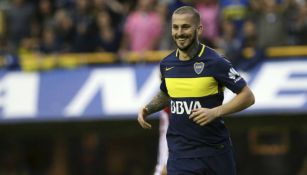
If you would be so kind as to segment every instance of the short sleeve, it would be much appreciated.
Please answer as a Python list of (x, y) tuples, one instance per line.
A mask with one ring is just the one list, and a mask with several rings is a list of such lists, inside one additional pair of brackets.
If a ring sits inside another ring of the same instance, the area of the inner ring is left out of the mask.
[(231, 91), (235, 93), (239, 93), (246, 85), (246, 82), (240, 75), (233, 67), (229, 61), (222, 57), (218, 59), (215, 66), (215, 76), (216, 80), (224, 86), (231, 90)]

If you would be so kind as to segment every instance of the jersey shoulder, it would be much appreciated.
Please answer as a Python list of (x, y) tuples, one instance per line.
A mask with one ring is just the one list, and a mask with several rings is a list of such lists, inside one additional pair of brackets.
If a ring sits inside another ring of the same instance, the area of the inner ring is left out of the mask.
[(207, 59), (217, 60), (222, 58), (225, 57), (216, 50), (210, 47), (206, 46), (205, 49), (203, 57)]
[(168, 55), (165, 57), (160, 61), (160, 65), (165, 65), (172, 64), (178, 61), (178, 60), (176, 56), (176, 51), (178, 50), (175, 50), (173, 51)]
[(216, 50), (210, 47), (206, 46), (204, 55), (203, 57), (204, 59), (216, 64), (231, 64), (226, 58), (225, 56), (220, 53)]

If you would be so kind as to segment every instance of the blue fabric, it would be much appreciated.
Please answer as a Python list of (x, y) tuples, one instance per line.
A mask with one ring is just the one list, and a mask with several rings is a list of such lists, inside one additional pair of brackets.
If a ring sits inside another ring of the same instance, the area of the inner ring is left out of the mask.
[(235, 175), (236, 173), (235, 162), (233, 154), (234, 153), (230, 150), (217, 155), (205, 157), (193, 158), (188, 158), (168, 159), (167, 167), (167, 171), (168, 175)]

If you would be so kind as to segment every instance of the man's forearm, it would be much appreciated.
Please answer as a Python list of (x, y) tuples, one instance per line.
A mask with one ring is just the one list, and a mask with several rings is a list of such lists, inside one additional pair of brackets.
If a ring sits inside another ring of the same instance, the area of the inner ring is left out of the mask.
[(145, 107), (147, 111), (148, 114), (151, 114), (161, 110), (168, 106), (169, 106), (169, 98), (164, 92), (160, 91)]
[(244, 87), (242, 91), (229, 102), (225, 104), (218, 107), (217, 106), (218, 116), (223, 116), (225, 115), (234, 113), (242, 110), (245, 109), (253, 104), (254, 104), (255, 100), (253, 93), (251, 91), (248, 86)]

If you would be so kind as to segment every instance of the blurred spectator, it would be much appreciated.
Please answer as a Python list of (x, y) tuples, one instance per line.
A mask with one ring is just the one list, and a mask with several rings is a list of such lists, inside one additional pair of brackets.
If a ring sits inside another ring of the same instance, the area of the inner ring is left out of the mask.
[(99, 51), (112, 52), (117, 52), (119, 48), (122, 34), (118, 28), (112, 25), (111, 20), (110, 14), (108, 12), (104, 11), (100, 11), (96, 16), (97, 32), (96, 43), (96, 47)]
[(170, 23), (169, 16), (168, 3), (162, 0), (158, 2), (157, 7), (157, 11), (161, 19), (162, 24), (163, 28), (163, 30), (159, 45), (159, 50), (167, 50), (171, 49), (172, 45), (171, 36), (171, 32), (169, 29), (171, 24)]
[(201, 22), (203, 26), (204, 30), (203, 31), (202, 37), (201, 37), (205, 44), (210, 47), (214, 47), (215, 46), (214, 42), (215, 43), (218, 37), (219, 32), (218, 29), (219, 12), (219, 8), (217, 0), (200, 0), (202, 1), (197, 1), (196, 6), (196, 7), (200, 14), (201, 18)]
[(243, 25), (243, 23), (247, 16), (248, 7), (251, 0), (220, 0), (221, 18), (223, 20), (228, 20), (233, 21), (236, 26), (236, 27), (238, 31), (237, 33), (239, 36)]
[(63, 8), (69, 9), (73, 7), (75, 0), (54, 0), (54, 5), (55, 3), (56, 8), (60, 9)]
[(284, 13), (286, 25), (287, 28), (286, 29), (289, 37), (288, 38), (288, 44), (289, 44), (293, 45), (297, 43), (298, 38), (297, 37), (297, 29), (298, 29), (296, 24), (297, 24), (299, 17), (300, 9), (299, 5), (296, 0), (287, 0), (285, 3), (285, 11)]
[(287, 43), (287, 38), (284, 17), (280, 8), (277, 3), (273, 0), (262, 0), (260, 5), (259, 13), (256, 18), (258, 25), (257, 23), (258, 31), (258, 45), (260, 48), (264, 48), (272, 46), (279, 46), (283, 45)]
[(4, 55), (8, 53), (7, 42), (4, 36), (0, 34), (0, 56)]
[(25, 37), (29, 35), (30, 31), (30, 25), (29, 25), (34, 14), (34, 9), (32, 5), (28, 3), (27, 3), (23, 0), (13, 0), (12, 4), (6, 12), (7, 22), (6, 20), (8, 37), (9, 44), (12, 44), (13, 48), (19, 47), (18, 46), (20, 41)]
[(257, 34), (255, 25), (253, 21), (251, 20), (246, 20), (243, 25), (242, 36), (241, 52), (239, 64), (239, 68), (244, 71), (247, 71), (254, 67), (263, 57), (263, 52), (257, 46)]
[(108, 13), (112, 20), (111, 23), (112, 23), (112, 27), (117, 28), (123, 23), (123, 16), (126, 16), (128, 13), (128, 8), (121, 3), (120, 3), (116, 0), (93, 0), (94, 2), (94, 7), (95, 15), (97, 16), (98, 13), (102, 11), (106, 11)]
[(74, 41), (74, 46), (73, 51), (76, 52), (91, 52), (95, 50), (94, 33), (93, 28), (93, 15), (91, 14), (90, 1), (86, 0), (76, 0), (75, 3), (75, 7), (72, 12), (72, 16), (76, 29), (76, 33)]
[(61, 46), (56, 37), (54, 29), (50, 27), (45, 27), (42, 32), (42, 35), (41, 40), (39, 46), (39, 51), (42, 53), (49, 54), (53, 53), (57, 53), (61, 51)]
[(18, 55), (22, 56), (23, 55), (30, 55), (34, 53), (36, 50), (37, 52), (37, 47), (36, 43), (37, 43), (35, 39), (28, 37), (26, 37), (21, 40), (20, 45), (18, 51)]
[(218, 40), (217, 42), (217, 46), (222, 49), (223, 49), (225, 55), (228, 60), (236, 67), (239, 61), (240, 57), (240, 53), (241, 43), (239, 39), (237, 38), (236, 37), (236, 27), (232, 21), (226, 20), (222, 22), (222, 32), (221, 36)]
[(9, 53), (9, 49), (7, 43), (7, 41), (5, 37), (0, 35), (0, 67), (3, 67), (8, 70), (15, 70), (20, 69), (19, 65), (19, 61), (17, 56)]
[[(124, 53), (128, 50), (132, 51), (136, 51), (140, 53), (149, 50), (156, 50), (160, 41), (162, 33), (163, 28), (161, 19), (159, 15), (155, 10), (155, 0), (138, 0), (137, 9), (128, 15), (124, 28), (124, 37), (121, 46), (121, 52)], [(125, 57), (124, 54), (120, 57)]]
[(0, 7), (0, 36), (3, 36), (5, 33), (5, 21), (4, 12)]
[(63, 9), (61, 9), (57, 11), (55, 15), (55, 31), (59, 41), (61, 43), (62, 49), (60, 49), (64, 52), (71, 52), (72, 50), (72, 44), (74, 40), (75, 32), (76, 32), (74, 27), (73, 22), (71, 17), (67, 11)]
[(55, 8), (54, 10), (54, 6), (51, 1), (52, 0), (39, 0), (38, 4), (36, 17), (41, 27), (48, 26), (52, 26), (54, 22), (54, 17), (53, 19)]
[(41, 35), (42, 29), (43, 26), (36, 20), (34, 19), (32, 20), (31, 21), (31, 22), (29, 26), (30, 26), (30, 32), (28, 36), (27, 37), (35, 38), (38, 41)]
[(242, 47), (256, 47), (257, 43), (257, 34), (256, 27), (254, 21), (250, 20), (246, 20), (244, 23), (243, 28), (243, 32)]
[(307, 43), (307, 1), (305, 0), (305, 1), (304, 5), (300, 7), (298, 19), (296, 25), (295, 23), (296, 29), (297, 35), (296, 35), (297, 40), (297, 44), (302, 45), (306, 45)]

